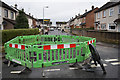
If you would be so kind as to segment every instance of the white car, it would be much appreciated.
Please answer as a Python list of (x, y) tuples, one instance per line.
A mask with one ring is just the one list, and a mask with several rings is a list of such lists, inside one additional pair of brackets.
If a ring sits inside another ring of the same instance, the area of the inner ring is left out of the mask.
[(61, 28), (58, 28), (58, 30), (61, 30)]
[(50, 28), (50, 31), (54, 31), (54, 28)]

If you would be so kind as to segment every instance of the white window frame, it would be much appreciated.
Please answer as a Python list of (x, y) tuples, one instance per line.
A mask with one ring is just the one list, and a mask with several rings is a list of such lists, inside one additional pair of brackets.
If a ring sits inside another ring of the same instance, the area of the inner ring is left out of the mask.
[[(109, 23), (108, 26), (109, 30), (116, 30), (116, 25), (113, 23)], [(113, 24), (115, 27), (115, 29), (110, 29), (110, 24)]]
[(106, 17), (106, 11), (104, 9), (103, 13), (103, 17)]
[[(114, 10), (115, 9), (111, 8), (109, 10), (109, 16), (113, 16), (114, 12)], [(112, 13), (112, 14), (111, 15), (111, 13)]]
[[(101, 28), (102, 30), (106, 30), (106, 23), (105, 23), (101, 24)], [(102, 25), (103, 25), (105, 26), (103, 27)]]
[(118, 14), (120, 14), (120, 5), (118, 5)]
[[(4, 18), (5, 17), (9, 18), (8, 17), (8, 10), (6, 9), (4, 9)], [(5, 11), (7, 11), (7, 16), (6, 16), (6, 12)]]
[[(15, 12), (11, 11), (11, 19), (14, 19), (14, 13)], [(13, 16), (12, 14), (13, 12)]]
[[(100, 12), (97, 13), (97, 18), (100, 18)], [(99, 13), (99, 17), (98, 15)]]

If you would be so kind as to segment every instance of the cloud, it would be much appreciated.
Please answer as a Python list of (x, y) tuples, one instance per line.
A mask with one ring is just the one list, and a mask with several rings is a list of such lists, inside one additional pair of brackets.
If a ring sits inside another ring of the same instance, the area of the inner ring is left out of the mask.
[(72, 17), (73, 17), (79, 13), (82, 14), (85, 12), (85, 9), (90, 10), (92, 5), (96, 6), (94, 7), (99, 7), (106, 3), (106, 2), (110, 0), (98, 0), (100, 1), (96, 0), (8, 0), (10, 1), (6, 0), (1, 0), (10, 5), (13, 5), (17, 3), (18, 4), (18, 8), (24, 8), (26, 13), (32, 13), (30, 14), (34, 15), (35, 18), (43, 18), (43, 7), (47, 5), (49, 6), (49, 8), (44, 10), (45, 12), (44, 11), (45, 18), (50, 18), (54, 25), (55, 25), (55, 22), (58, 21), (67, 21)]

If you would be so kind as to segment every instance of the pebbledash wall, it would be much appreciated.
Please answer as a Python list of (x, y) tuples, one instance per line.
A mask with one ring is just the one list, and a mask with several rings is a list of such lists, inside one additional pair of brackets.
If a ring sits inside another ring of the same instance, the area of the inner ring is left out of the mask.
[(111, 43), (118, 44), (120, 41), (120, 32), (112, 32), (102, 31), (88, 30), (89, 31), (81, 30), (72, 30), (72, 34), (80, 36), (83, 36), (96, 38), (97, 41), (99, 41)]

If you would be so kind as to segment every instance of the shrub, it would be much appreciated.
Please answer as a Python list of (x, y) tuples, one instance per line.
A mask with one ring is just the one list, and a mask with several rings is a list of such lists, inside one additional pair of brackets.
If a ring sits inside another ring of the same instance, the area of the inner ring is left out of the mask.
[(39, 34), (39, 29), (37, 28), (35, 29), (12, 29), (6, 30), (2, 30), (2, 45), (4, 45), (4, 43), (18, 36), (29, 35), (34, 35)]
[(28, 20), (26, 16), (24, 11), (22, 10), (24, 9), (20, 10), (19, 9), (19, 14), (16, 19), (15, 21), (16, 21), (15, 27), (13, 28), (18, 29), (29, 28)]

